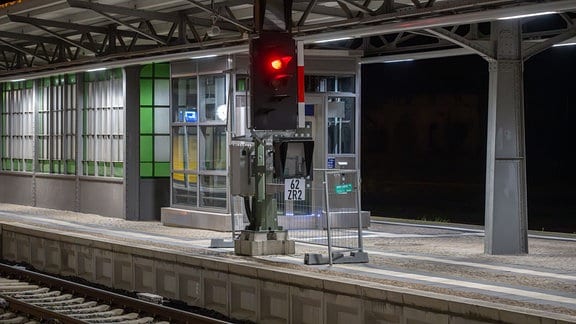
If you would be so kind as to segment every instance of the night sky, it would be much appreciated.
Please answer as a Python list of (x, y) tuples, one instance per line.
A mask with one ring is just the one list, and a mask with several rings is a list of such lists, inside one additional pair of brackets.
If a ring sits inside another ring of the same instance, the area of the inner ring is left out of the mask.
[[(488, 65), (480, 56), (466, 56), (388, 64), (372, 64), (362, 66), (362, 141), (363, 209), (372, 211), (372, 215), (477, 224), (484, 224), (484, 206), (486, 127), (488, 84)], [(576, 117), (576, 46), (550, 49), (528, 60), (524, 65), (526, 146), (528, 185), (528, 221), (530, 229), (551, 231), (576, 232), (576, 172), (574, 124)]]

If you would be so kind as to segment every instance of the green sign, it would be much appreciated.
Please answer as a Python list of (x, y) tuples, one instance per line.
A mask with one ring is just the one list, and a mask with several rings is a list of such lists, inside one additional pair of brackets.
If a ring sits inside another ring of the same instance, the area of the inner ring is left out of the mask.
[(339, 185), (336, 185), (335, 188), (335, 192), (338, 194), (345, 194), (349, 192), (352, 192), (353, 187), (352, 184), (343, 184)]

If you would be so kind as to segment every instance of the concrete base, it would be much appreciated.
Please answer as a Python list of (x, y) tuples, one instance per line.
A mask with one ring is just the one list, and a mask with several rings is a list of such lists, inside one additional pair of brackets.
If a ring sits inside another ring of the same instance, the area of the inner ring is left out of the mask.
[(288, 240), (288, 232), (286, 231), (265, 232), (249, 231), (246, 230), (241, 232), (239, 239), (235, 240), (234, 243), (235, 254), (249, 256), (272, 255), (286, 255), (295, 253), (295, 242), (291, 240)]
[[(204, 229), (219, 231), (232, 231), (231, 213), (221, 213), (196, 210), (192, 210), (170, 207), (165, 207), (161, 209), (161, 221), (163, 225), (167, 226), (191, 228)], [(241, 214), (237, 214), (236, 224), (243, 224), (243, 219)]]
[(234, 240), (230, 239), (223, 239), (218, 238), (214, 239), (211, 239), (211, 243), (209, 247), (212, 248), (233, 248), (234, 246)]
[[(352, 252), (347, 256), (342, 253), (338, 252), (332, 252), (332, 264), (358, 263), (368, 263), (369, 261), (368, 254), (365, 252)], [(328, 256), (325, 256), (320, 254), (306, 253), (305, 256), (304, 263), (308, 265), (314, 265), (329, 264), (330, 260)]]

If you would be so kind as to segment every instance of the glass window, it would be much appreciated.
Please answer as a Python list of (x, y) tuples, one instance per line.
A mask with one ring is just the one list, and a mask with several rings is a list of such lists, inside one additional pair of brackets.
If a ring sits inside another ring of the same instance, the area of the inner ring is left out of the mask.
[[(108, 177), (123, 177), (124, 149), (124, 86), (122, 73), (120, 69), (102, 71), (85, 73), (84, 96), (86, 101), (83, 113), (84, 132), (83, 137), (84, 146), (83, 165), (84, 175)], [(141, 138), (140, 141), (146, 141), (146, 138)]]
[(169, 79), (161, 79), (157, 78), (155, 79), (154, 80), (154, 105), (161, 106), (168, 106), (169, 104), (169, 97), (170, 93), (169, 88)]
[(172, 174), (172, 200), (174, 205), (179, 205), (191, 207), (197, 207), (197, 186), (198, 188), (197, 180), (198, 176), (197, 175), (182, 173), (176, 173), (176, 172)]
[(192, 123), (198, 121), (198, 113), (197, 108), (198, 104), (197, 85), (197, 77), (190, 78), (174, 79), (173, 82), (173, 101), (175, 104), (175, 109), (173, 109), (173, 122), (185, 122)]
[(172, 80), (172, 158), (172, 204), (181, 206), (215, 208), (227, 208), (227, 178), (225, 174), (227, 158), (227, 128), (226, 124), (228, 107), (227, 106), (227, 76), (223, 74), (216, 75), (203, 75), (195, 77), (176, 78)]
[[(2, 121), (3, 125), (2, 144), (2, 169), (14, 171), (34, 171), (46, 173), (67, 174), (76, 174), (76, 77), (72, 74), (47, 77), (42, 79), (8, 83), (4, 84), (2, 93), (3, 99)], [(35, 170), (34, 166), (34, 153), (39, 161)], [(37, 110), (36, 116), (33, 110)]]
[(197, 128), (195, 127), (184, 126), (174, 127), (172, 139), (172, 157), (173, 169), (176, 171), (193, 170), (197, 170)]
[(2, 96), (2, 170), (11, 171), (33, 171), (34, 147), (34, 107), (35, 103), (34, 98), (34, 81), (17, 81), (3, 84)]
[(200, 206), (205, 207), (209, 207), (226, 208), (226, 176), (209, 176), (205, 175), (201, 176), (200, 199)]
[(199, 104), (202, 121), (215, 121), (222, 122), (226, 120), (227, 111), (226, 102), (226, 77), (223, 75), (210, 75), (208, 76), (201, 76), (199, 86), (200, 100)]
[(202, 128), (203, 149), (201, 153), (200, 164), (203, 170), (226, 170), (226, 126), (206, 126)]
[(344, 92), (355, 93), (355, 78), (353, 75), (333, 76), (329, 76), (307, 75), (305, 78), (305, 91), (308, 92), (324, 93), (325, 92)]
[(328, 125), (327, 129), (328, 135), (328, 154), (351, 154), (355, 153), (355, 97), (328, 97)]

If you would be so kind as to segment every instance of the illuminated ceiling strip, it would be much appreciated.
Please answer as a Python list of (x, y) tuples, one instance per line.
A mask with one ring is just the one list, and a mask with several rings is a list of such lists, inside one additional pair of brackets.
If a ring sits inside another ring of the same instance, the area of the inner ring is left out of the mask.
[(543, 12), (526, 14), (511, 16), (505, 17), (501, 17), (497, 19), (499, 20), (505, 20), (518, 19), (523, 18), (540, 16), (545, 15), (555, 14), (558, 12), (552, 11), (546, 11), (548, 12)]
[(90, 72), (103, 71), (107, 69), (106, 67), (102, 67), (98, 68), (95, 68), (86, 70), (86, 72)]
[(192, 59), (198, 59), (211, 58), (219, 56), (216, 54), (207, 54), (209, 55), (205, 55), (190, 57)]
[(352, 39), (352, 37), (343, 37), (339, 38), (329, 39), (315, 41), (313, 42), (317, 44), (324, 43), (335, 42), (339, 41)]
[(576, 42), (572, 42), (570, 43), (559, 43), (552, 46), (554, 47), (558, 47), (571, 46), (575, 46), (576, 44)]

